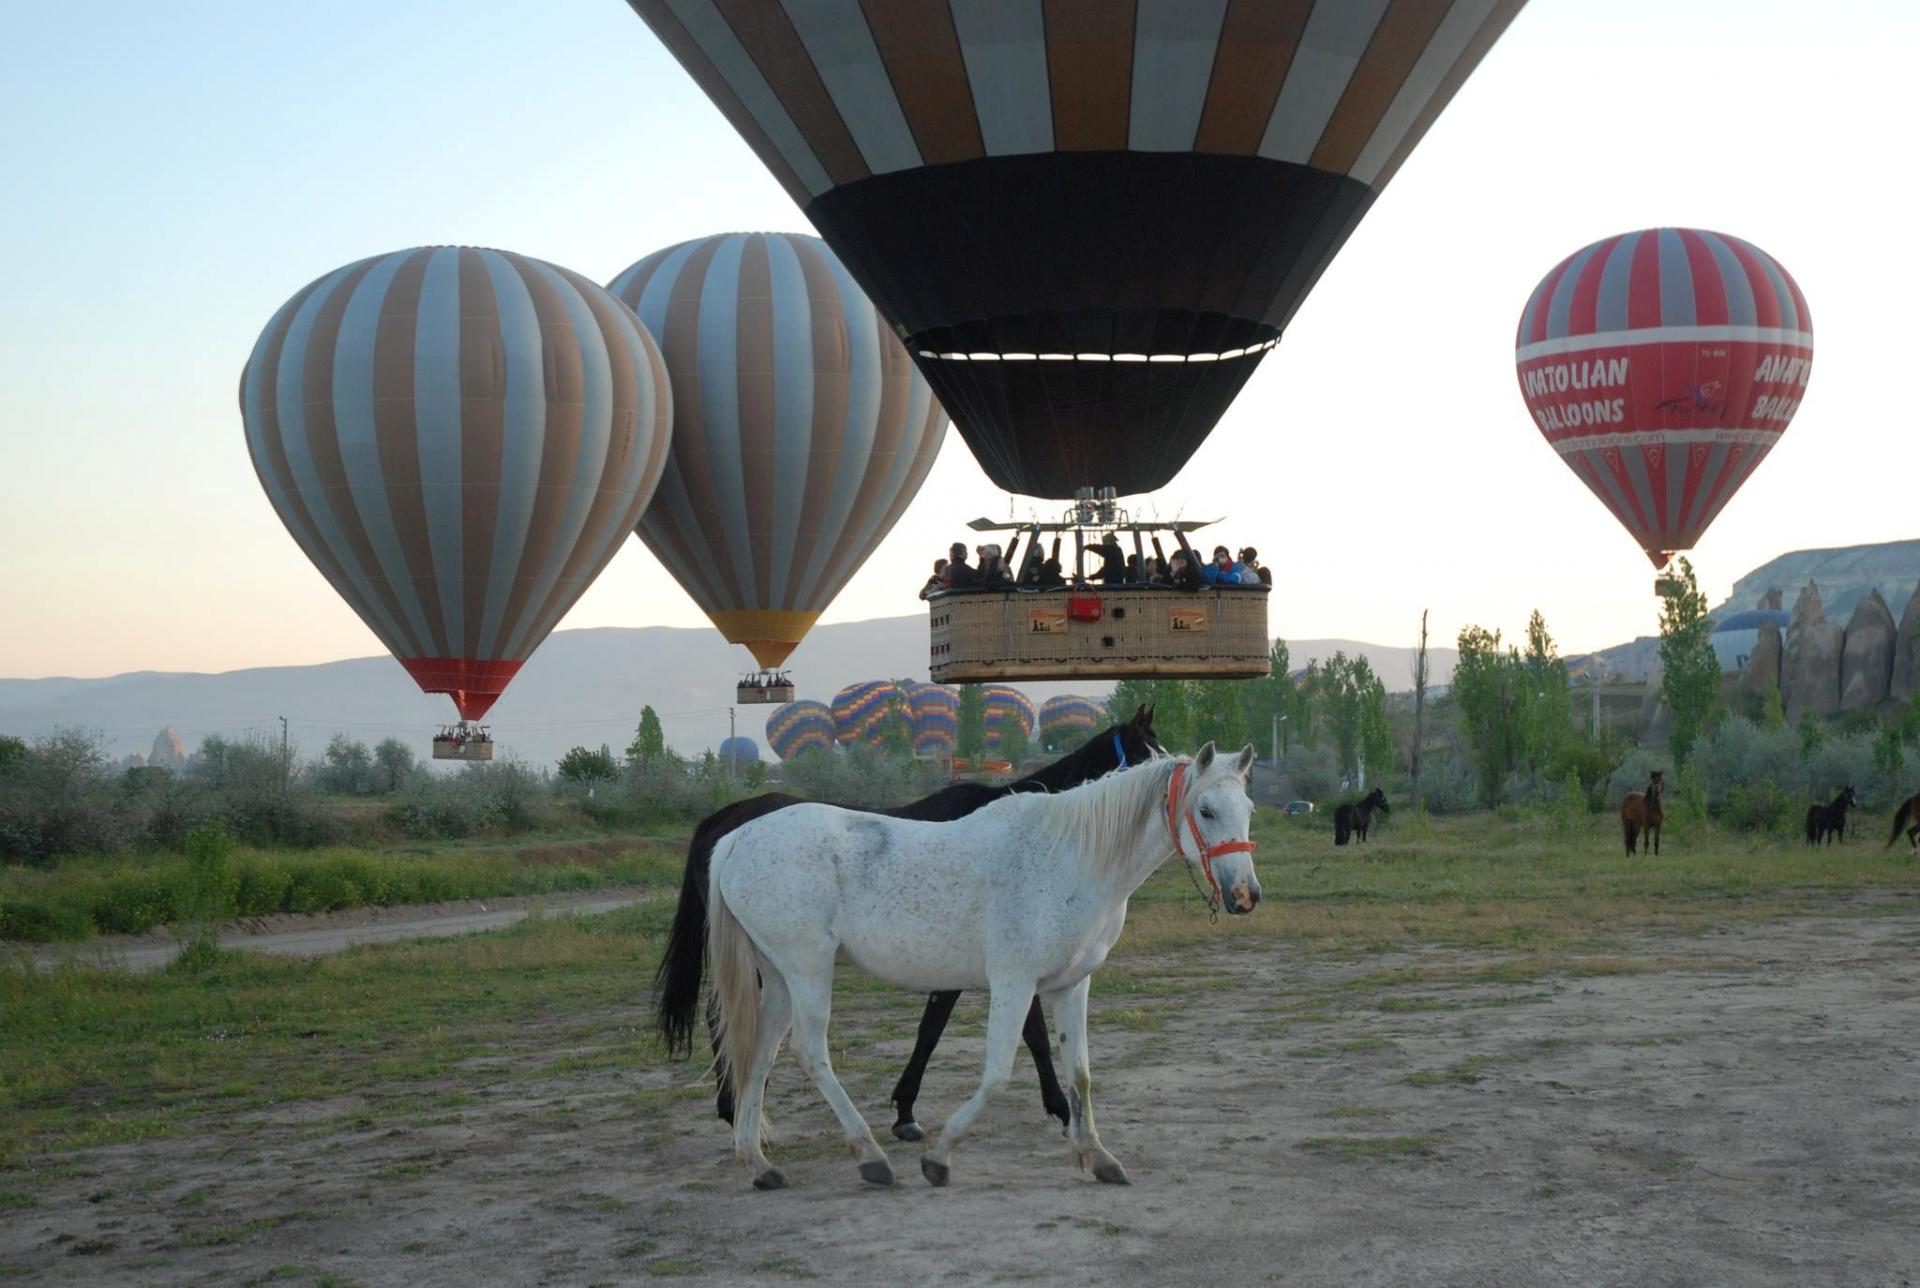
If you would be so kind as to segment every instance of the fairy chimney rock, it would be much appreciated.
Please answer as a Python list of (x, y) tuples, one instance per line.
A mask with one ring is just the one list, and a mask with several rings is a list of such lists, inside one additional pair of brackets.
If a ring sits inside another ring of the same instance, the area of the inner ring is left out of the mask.
[(1810, 582), (1798, 595), (1789, 622), (1783, 660), (1781, 684), (1787, 720), (1796, 723), (1804, 713), (1826, 716), (1839, 709), (1841, 660), (1845, 639), (1843, 628), (1826, 620), (1817, 586)]
[(1908, 701), (1914, 693), (1920, 693), (1920, 587), (1916, 589), (1909, 597), (1896, 633), (1890, 689), (1891, 696), (1898, 701)]
[(157, 734), (147, 759), (147, 764), (177, 769), (185, 767), (186, 755), (182, 741), (173, 726), (166, 726)]
[(1846, 629), (1842, 658), (1840, 706), (1842, 710), (1860, 710), (1873, 708), (1888, 696), (1894, 661), (1896, 626), (1890, 610), (1878, 590), (1874, 589), (1861, 599)]
[[(1758, 630), (1754, 648), (1739, 679), (1739, 690), (1764, 693), (1769, 683), (1777, 685), (1781, 682), (1783, 643), (1779, 628), (1771, 623), (1765, 623)], [(1761, 610), (1780, 610), (1782, 597), (1781, 591), (1774, 589), (1762, 596), (1755, 607)]]

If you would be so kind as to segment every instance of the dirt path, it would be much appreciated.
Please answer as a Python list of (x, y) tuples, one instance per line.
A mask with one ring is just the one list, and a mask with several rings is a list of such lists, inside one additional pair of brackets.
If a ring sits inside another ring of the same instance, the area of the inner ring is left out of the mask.
[[(280, 954), (317, 955), (340, 951), (353, 945), (427, 936), (451, 935), (502, 928), (536, 912), (578, 914), (606, 912), (638, 901), (644, 895), (640, 888), (613, 888), (599, 891), (501, 897), (393, 907), (369, 907), (324, 914), (287, 914), (247, 920), (229, 927), (220, 941), (225, 948)], [(131, 936), (101, 936), (80, 944), (34, 948), (34, 959), (44, 969), (72, 960), (142, 971), (160, 969), (179, 951), (179, 942), (166, 933)]]
[[(1822, 914), (1689, 936), (1633, 935), (1575, 972), (1539, 973), (1522, 958), (1436, 949), (1335, 959), (1284, 945), (1222, 947), (1120, 965), (1091, 1022), (1099, 1125), (1135, 1184), (1106, 1188), (1071, 1170), (1058, 1129), (1040, 1120), (1029, 1064), (956, 1156), (954, 1186), (936, 1192), (918, 1177), (919, 1145), (890, 1149), (901, 1183), (884, 1191), (861, 1186), (823, 1103), (788, 1060), (776, 1072), (772, 1099), (790, 1190), (754, 1193), (689, 1066), (639, 1072), (593, 1058), (617, 1051), (645, 1015), (623, 1008), (567, 1035), (530, 1026), (523, 1050), (472, 1060), (456, 1086), (296, 1105), (209, 1127), (207, 1134), (88, 1150), (27, 1209), (0, 1213), (0, 1261), (52, 1280), (122, 1285), (312, 1281), (323, 1273), (370, 1285), (593, 1284), (684, 1274), (730, 1283), (916, 1283), (1480, 1285), (1900, 1285), (1920, 1276), (1920, 903), (1887, 898)], [(886, 1089), (912, 1039), (913, 1001), (851, 989), (837, 1003), (835, 1061), (859, 1105), (884, 1130)], [(969, 996), (926, 1084), (923, 1122), (949, 1112), (977, 1077), (979, 1007)]]

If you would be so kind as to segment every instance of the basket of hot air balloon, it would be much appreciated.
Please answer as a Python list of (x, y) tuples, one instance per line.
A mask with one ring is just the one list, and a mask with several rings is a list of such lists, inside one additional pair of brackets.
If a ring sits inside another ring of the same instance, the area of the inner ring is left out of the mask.
[[(1566, 258), (1543, 278), (1527, 302), (1518, 327), (1516, 359), (1520, 388), (1538, 432), (1582, 482), (1610, 510), (1659, 570), (1678, 552), (1690, 549), (1785, 432), (1805, 393), (1813, 356), (1813, 331), (1805, 298), (1788, 272), (1765, 252), (1736, 237), (1694, 229), (1660, 228), (1607, 237)], [(1674, 584), (1662, 575), (1657, 592)]]
[(746, 646), (761, 669), (741, 680), (735, 698), (744, 703), (790, 700), (795, 688), (781, 666), (894, 525), (930, 471), (946, 431), (946, 415), (892, 329), (836, 257), (817, 237), (733, 232), (658, 249), (619, 274), (608, 286), (656, 336), (676, 394), (668, 470), (638, 525), (638, 535), (729, 641)]
[(954, 690), (933, 684), (910, 683), (907, 688), (912, 725), (913, 750), (915, 757), (952, 758), (957, 742), (958, 716), (958, 697)]
[(1105, 704), (1095, 699), (1076, 695), (1057, 695), (1043, 702), (1039, 715), (1040, 736), (1043, 747), (1049, 751), (1057, 751), (1078, 745), (1099, 728), (1107, 715)]
[(666, 464), (673, 405), (659, 349), (635, 316), (598, 285), (566, 269), (505, 251), (442, 245), (373, 256), (321, 277), (290, 299), (263, 330), (241, 376), (240, 401), (248, 448), (269, 500), (298, 545), (425, 692), (449, 694), (461, 719), (433, 739), (436, 759), (490, 760), (492, 739), (481, 720), (531, 654), (617, 552), (653, 496)]
[(813, 700), (801, 700), (780, 707), (769, 716), (766, 727), (768, 748), (783, 761), (791, 761), (806, 752), (813, 751), (831, 753), (836, 745), (833, 716), (829, 706)]
[(1005, 685), (984, 685), (981, 690), (983, 709), (984, 741), (986, 751), (995, 757), (1010, 758), (1009, 753), (1022, 752), (1029, 746), (1037, 727), (1037, 714), (1033, 703), (1023, 692)]

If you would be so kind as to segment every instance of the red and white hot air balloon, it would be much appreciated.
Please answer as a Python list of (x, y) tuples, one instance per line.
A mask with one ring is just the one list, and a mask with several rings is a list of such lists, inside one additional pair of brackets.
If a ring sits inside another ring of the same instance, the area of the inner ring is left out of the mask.
[(1805, 298), (1785, 269), (1763, 251), (1735, 237), (1694, 229), (1662, 228), (1623, 234), (1594, 243), (1563, 260), (1536, 286), (1519, 322), (1516, 357), (1520, 387), (1540, 433), (1631, 534), (1658, 568), (1694, 544), (1784, 433), (1803, 398), (1813, 356), (1813, 332)]
[[(264, 329), (241, 377), (240, 400), (249, 451), (266, 495), (300, 548), (426, 692), (450, 694), (463, 722), (482, 718), (526, 659), (622, 546), (666, 469), (672, 413), (668, 376), (659, 349), (632, 312), (595, 283), (563, 268), (500, 250), (427, 246), (368, 258), (324, 275), (291, 297)], [(462, 734), (436, 740), (435, 753), (476, 760), (485, 740), (471, 740)]]

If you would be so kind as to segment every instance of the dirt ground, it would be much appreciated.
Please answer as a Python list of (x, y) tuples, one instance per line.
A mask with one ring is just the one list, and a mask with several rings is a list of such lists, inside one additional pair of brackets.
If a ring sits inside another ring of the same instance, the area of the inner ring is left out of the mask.
[[(321, 955), (360, 944), (433, 935), (444, 936), (502, 928), (530, 915), (599, 913), (626, 906), (643, 897), (641, 888), (613, 888), (597, 891), (508, 896), (389, 907), (367, 906), (324, 914), (283, 914), (247, 918), (230, 924), (222, 935), (223, 948), (288, 955)], [(83, 943), (40, 946), (31, 951), (35, 962), (44, 969), (72, 961), (139, 972), (161, 969), (180, 952), (180, 942), (163, 928), (147, 934), (98, 936)]]
[[(782, 1193), (753, 1192), (689, 1067), (563, 1078), (476, 1062), (450, 1113), (390, 1114), (371, 1096), (256, 1116), (213, 1135), (90, 1150), (30, 1208), (0, 1213), (0, 1262), (48, 1283), (145, 1284), (353, 1281), (371, 1285), (596, 1284), (684, 1274), (717, 1282), (1183, 1284), (1489, 1285), (1901, 1285), (1920, 1278), (1920, 900), (1886, 895), (1787, 920), (1686, 935), (1632, 935), (1574, 971), (1538, 972), (1522, 958), (1434, 949), (1339, 958), (1251, 940), (1123, 965), (1129, 991), (1096, 997), (1092, 1031), (1098, 1123), (1135, 1183), (1107, 1188), (1072, 1170), (1058, 1128), (1040, 1119), (1030, 1064), (956, 1156), (954, 1185), (934, 1191), (920, 1179), (916, 1145), (890, 1147), (900, 1182), (885, 1191), (861, 1185), (819, 1098), (786, 1058), (775, 1074), (776, 1158), (794, 1184)], [(836, 1063), (885, 1140), (887, 1087), (910, 1043), (914, 1005), (857, 991), (836, 1015)], [(928, 1080), (920, 1111), (929, 1126), (954, 1107), (977, 1075), (979, 1012), (966, 1002)], [(523, 1057), (536, 1072), (563, 1053), (531, 1040)], [(629, 1032), (646, 1019), (638, 1009), (600, 1018)]]

